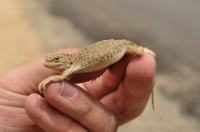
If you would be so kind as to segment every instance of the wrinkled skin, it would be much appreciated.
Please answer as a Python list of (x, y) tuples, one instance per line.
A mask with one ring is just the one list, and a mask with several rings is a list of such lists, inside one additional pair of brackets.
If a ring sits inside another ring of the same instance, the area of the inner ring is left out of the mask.
[[(117, 130), (118, 126), (128, 122), (134, 119), (140, 115), (144, 109), (154, 85), (154, 77), (156, 66), (154, 58), (146, 52), (142, 57), (134, 57), (131, 55), (126, 55), (123, 59), (111, 66), (98, 78), (94, 81), (83, 82), (87, 80), (92, 79), (96, 76), (98, 76), (101, 71), (79, 75), (73, 76), (72, 81), (77, 82), (82, 82), (82, 83), (76, 85), (68, 82), (63, 82), (64, 86), (63, 88), (68, 90), (70, 88), (75, 90), (76, 94), (71, 98), (62, 97), (60, 93), (61, 85), (62, 82), (50, 83), (44, 91), (44, 99), (39, 93), (37, 86), (43, 79), (51, 75), (57, 74), (59, 72), (48, 69), (43, 66), (44, 58), (13, 70), (6, 73), (0, 77), (0, 131), (13, 132), (42, 132), (46, 131), (50, 132), (77, 131), (79, 132), (90, 131), (100, 132), (107, 131), (113, 132)], [(68, 53), (77, 52), (77, 49), (66, 49), (58, 52), (62, 53)]]

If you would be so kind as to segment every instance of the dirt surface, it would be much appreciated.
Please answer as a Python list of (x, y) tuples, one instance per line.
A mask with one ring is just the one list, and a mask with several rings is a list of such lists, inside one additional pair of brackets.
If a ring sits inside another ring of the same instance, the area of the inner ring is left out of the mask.
[(0, 1), (0, 59), (5, 61), (2, 63), (0, 63), (0, 72), (1, 74), (7, 71), (24, 64), (44, 56), (46, 53), (53, 52), (59, 49), (69, 47), (83, 47), (87, 44), (92, 42), (84, 36), (83, 32), (80, 31), (73, 26), (72, 22), (67, 19), (59, 19), (50, 14), (48, 9), (49, 5), (49, 1), (43, 0), (41, 1), (37, 0), (33, 2), (28, 1), (24, 0), (17, 1), (13, 0), (7, 1)]
[[(72, 7), (70, 16), (60, 17), (57, 12), (53, 11), (52, 4), (59, 8), (60, 6), (49, 0), (37, 0), (33, 1), (21, 0), (18, 1), (14, 0), (0, 1), (0, 59), (4, 61), (0, 65), (0, 75), (7, 71), (35, 60), (43, 56), (47, 53), (55, 51), (62, 48), (71, 47), (83, 47), (94, 42), (97, 38), (88, 35), (87, 30), (81, 27), (77, 22), (79, 19), (74, 20), (73, 18), (78, 18), (80, 14), (79, 14), (73, 10), (77, 4), (73, 3), (74, 2), (68, 4)], [(155, 100), (156, 112), (152, 111), (150, 102), (147, 106), (143, 114), (139, 117), (131, 122), (120, 127), (118, 132), (133, 132), (131, 131), (150, 132), (178, 132), (176, 131), (186, 132), (190, 131), (197, 132), (200, 130), (199, 122), (200, 118), (199, 88), (200, 84), (199, 80), (200, 76), (198, 72), (183, 62), (172, 58), (161, 51), (165, 51), (165, 47), (160, 46), (159, 48), (153, 45), (153, 49), (155, 49), (161, 57), (158, 56), (158, 66), (159, 70), (156, 75)], [(148, 36), (149, 30), (145, 30), (142, 26), (138, 26), (136, 31), (128, 30), (134, 38), (129, 37), (145, 45), (145, 42), (162, 42), (156, 40), (155, 37)], [(118, 29), (117, 19), (113, 19), (113, 29)], [(170, 28), (162, 27), (162, 31), (170, 34)], [(124, 31), (122, 31), (122, 34), (118, 34), (118, 37), (126, 37)], [(169, 66), (171, 66), (170, 70), (166, 70), (167, 72), (161, 71)], [(109, 34), (114, 34), (114, 32), (119, 30), (110, 30)], [(100, 16), (104, 17), (99, 7)], [(84, 20), (80, 23), (87, 25)], [(134, 33), (136, 32), (140, 32), (141, 36)], [(143, 36), (142, 32), (144, 32), (148, 37)], [(176, 34), (181, 35), (181, 32), (177, 31)], [(87, 10), (83, 4), (82, 9)], [(162, 38), (162, 41), (166, 41), (166, 38)], [(151, 43), (147, 44), (151, 48)], [(104, 37), (100, 38), (98, 39), (104, 39)], [(94, 36), (95, 32), (92, 32)], [(96, 34), (97, 36), (101, 35)]]

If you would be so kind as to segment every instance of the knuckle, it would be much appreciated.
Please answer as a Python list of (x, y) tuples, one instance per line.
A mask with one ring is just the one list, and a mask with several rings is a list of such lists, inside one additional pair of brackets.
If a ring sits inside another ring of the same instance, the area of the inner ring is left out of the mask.
[(82, 127), (80, 126), (76, 126), (78, 125), (76, 121), (72, 119), (68, 121), (64, 126), (60, 127), (59, 126), (59, 130), (54, 130), (57, 132), (61, 132), (65, 131), (69, 132), (80, 131), (80, 128), (82, 131)]
[(93, 104), (90, 97), (89, 99), (88, 97), (87, 101), (80, 106), (81, 107), (78, 112), (80, 114), (78, 115), (82, 115), (77, 117), (80, 118), (78, 120), (84, 119), (89, 113), (90, 115), (90, 113), (93, 109)]

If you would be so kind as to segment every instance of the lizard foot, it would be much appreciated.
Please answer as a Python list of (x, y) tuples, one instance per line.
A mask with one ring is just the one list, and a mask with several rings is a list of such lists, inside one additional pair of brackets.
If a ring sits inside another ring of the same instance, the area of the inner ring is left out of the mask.
[[(51, 82), (55, 82), (64, 80), (66, 77), (61, 75), (53, 75), (55, 76), (51, 76), (43, 80), (38, 86), (38, 90), (42, 93), (45, 88), (46, 90), (46, 85)], [(68, 77), (67, 78), (68, 80)]]
[(51, 80), (47, 78), (48, 79), (43, 80), (38, 86), (38, 90), (42, 93), (45, 88), (46, 90), (46, 85), (51, 82)]

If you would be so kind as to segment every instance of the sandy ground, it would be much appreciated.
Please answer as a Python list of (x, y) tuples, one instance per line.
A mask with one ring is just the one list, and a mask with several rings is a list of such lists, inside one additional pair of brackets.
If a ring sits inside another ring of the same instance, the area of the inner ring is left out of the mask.
[[(93, 43), (93, 41), (85, 36), (84, 32), (76, 28), (72, 22), (69, 19), (57, 17), (51, 14), (48, 9), (50, 4), (50, 0), (37, 0), (33, 1), (21, 0), (17, 1), (13, 0), (7, 1), (0, 1), (0, 59), (4, 61), (0, 65), (0, 75), (7, 71), (35, 60), (43, 56), (47, 53), (63, 48), (70, 47), (83, 47), (86, 45)], [(189, 131), (196, 132), (200, 131), (199, 118), (194, 117), (199, 115), (199, 107), (195, 107), (194, 109), (189, 109), (190, 105), (188, 105), (195, 101), (188, 98), (192, 96), (185, 93), (190, 93), (190, 87), (197, 87), (199, 74), (188, 67), (179, 67), (179, 71), (173, 74), (156, 74), (155, 99), (156, 110), (154, 113), (151, 108), (151, 104), (149, 103), (143, 114), (138, 118), (127, 124), (119, 128), (118, 132), (134, 132), (132, 131), (149, 132), (178, 132), (176, 131), (187, 132)], [(180, 94), (179, 90), (183, 90), (182, 94)], [(186, 81), (188, 77), (190, 80)], [(199, 95), (192, 95), (197, 96)]]
[(84, 34), (73, 26), (73, 25), (69, 20), (65, 19), (58, 19), (50, 15), (47, 10), (49, 2), (44, 0), (42, 1), (37, 1), (31, 2), (23, 0), (18, 1), (12, 0), (8, 1), (0, 1), (0, 59), (5, 61), (4, 63), (0, 63), (0, 68), (1, 68), (0, 72), (1, 74), (7, 71), (19, 66), (27, 63), (45, 55), (47, 53), (55, 51), (62, 48), (71, 47), (83, 47), (87, 44), (93, 43), (83, 35)]

